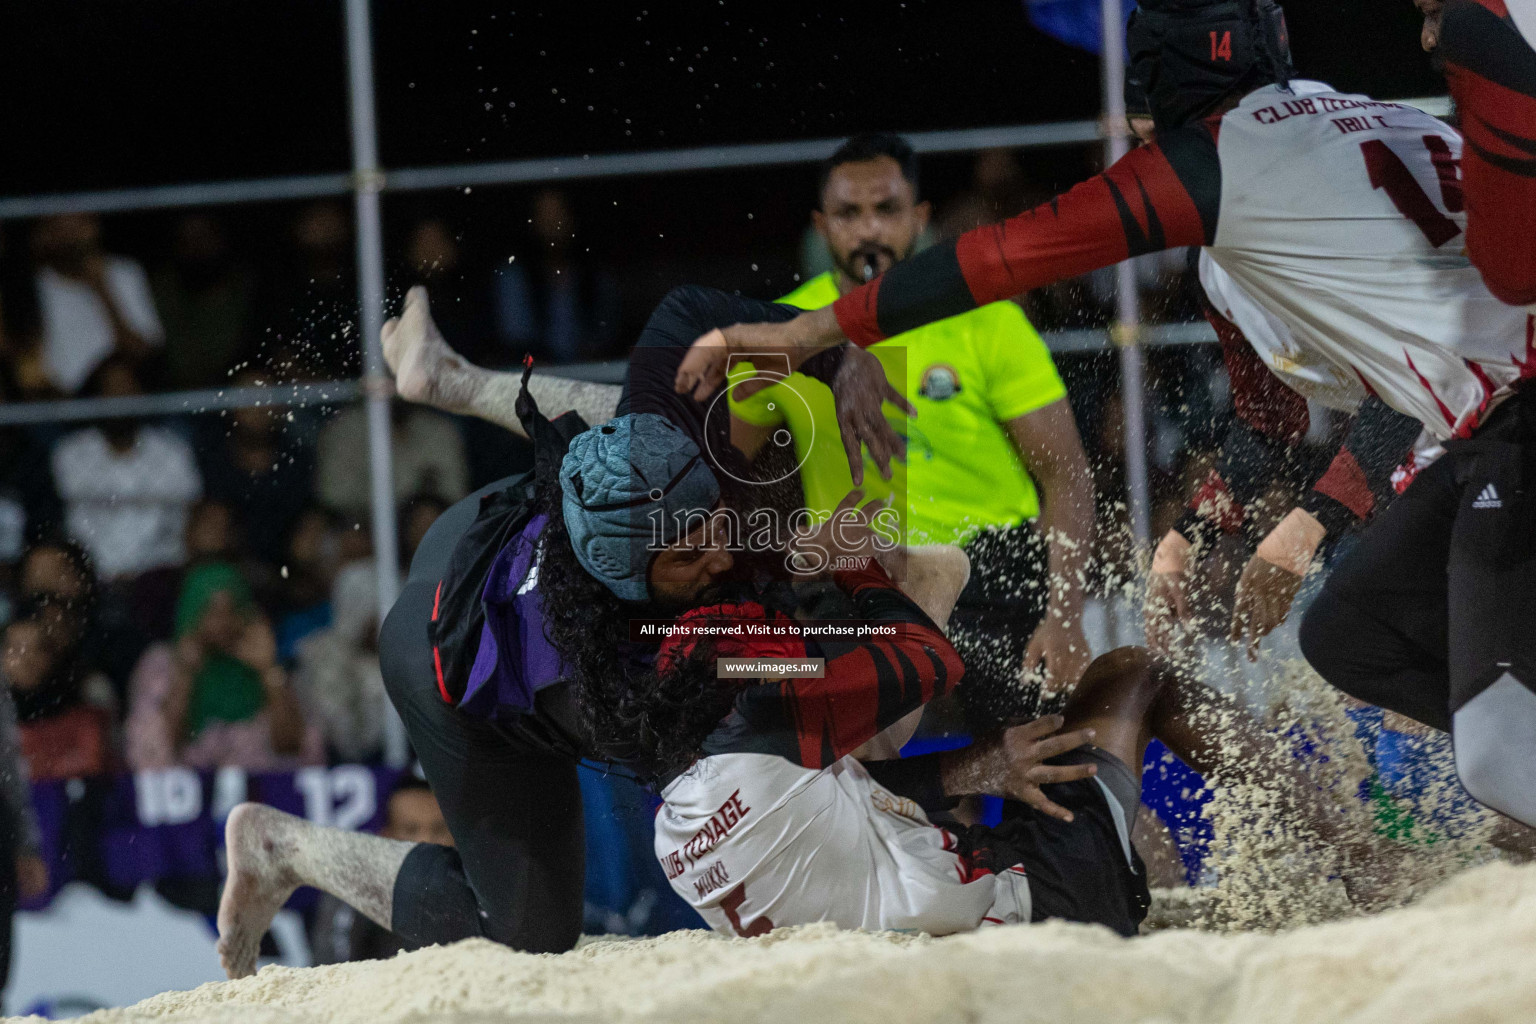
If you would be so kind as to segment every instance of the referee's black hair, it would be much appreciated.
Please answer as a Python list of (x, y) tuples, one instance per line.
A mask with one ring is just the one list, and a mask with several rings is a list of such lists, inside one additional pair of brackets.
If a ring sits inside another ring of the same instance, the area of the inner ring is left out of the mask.
[(819, 169), (816, 196), (817, 209), (821, 208), (824, 193), (833, 171), (843, 164), (865, 162), (884, 156), (892, 158), (900, 168), (903, 178), (911, 184), (915, 197), (919, 192), (919, 177), (917, 156), (909, 143), (899, 135), (888, 133), (863, 133), (849, 138), (830, 156), (822, 162)]

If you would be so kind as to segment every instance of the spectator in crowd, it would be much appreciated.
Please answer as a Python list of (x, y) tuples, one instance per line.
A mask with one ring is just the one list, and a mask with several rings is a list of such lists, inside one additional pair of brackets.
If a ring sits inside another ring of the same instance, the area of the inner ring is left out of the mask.
[(980, 150), (974, 157), (971, 185), (944, 205), (938, 219), (938, 232), (941, 237), (953, 238), (982, 225), (996, 223), (1011, 217), (1049, 197), (1049, 191), (1031, 183), (1023, 171), (1016, 151), (1004, 148)]
[(0, 362), (9, 378), (6, 401), (30, 399), (53, 396), (54, 390), (44, 368), (37, 310), (38, 301), (35, 278), (31, 266), (19, 267), (20, 261), (5, 259), (6, 244), (14, 244), (15, 233), (0, 230)]
[(248, 584), (237, 567), (216, 561), (189, 570), (176, 605), (176, 641), (151, 645), (133, 675), (127, 735), (127, 759), (134, 771), (179, 763), (199, 768), (232, 765), (260, 771), (323, 760), (318, 732), (307, 727), (278, 658), (272, 626), (255, 605)]
[(260, 305), (259, 323), (270, 332), (272, 346), (261, 355), (262, 366), (287, 378), (337, 378), (356, 375), (361, 364), (356, 336), (339, 331), (336, 326), (356, 320), (356, 285), (351, 218), (343, 204), (328, 200), (305, 205), (294, 223), (293, 238), (297, 251), (284, 267), (286, 273), (274, 277)]
[(185, 537), (187, 564), (183, 566), (167, 566), (145, 572), (134, 580), (130, 605), (133, 622), (145, 637), (151, 640), (165, 640), (173, 634), (175, 603), (188, 569), (207, 562), (224, 561), (242, 565), (248, 574), (263, 567), (245, 563), (241, 524), (234, 507), (228, 502), (217, 498), (205, 497), (192, 504), (188, 513)]
[[(284, 562), (285, 544), (298, 518), (313, 496), (314, 460), (312, 449), (296, 440), (287, 429), (288, 412), (270, 407), (248, 407), (230, 411), (225, 417), (204, 417), (204, 433), (199, 445), (199, 462), (206, 493), (240, 510), (246, 544), (254, 557), (278, 567)], [(271, 376), (251, 368), (235, 374), (232, 383), (239, 387), (253, 387), (273, 384)]]
[(49, 872), (41, 852), (41, 831), (31, 799), (28, 767), (23, 756), (15, 706), (7, 688), (0, 688), (0, 993), (7, 989), (11, 964), (12, 922), (18, 901), (28, 901), (43, 896), (49, 888)]
[(431, 493), (414, 495), (404, 503), (397, 518), (400, 544), (399, 566), (409, 566), (422, 540), (434, 522), (447, 510), (450, 503)]
[(450, 337), (466, 358), (481, 365), (504, 363), (509, 356), (497, 341), (488, 278), (484, 273), (467, 269), (462, 243), (441, 219), (429, 217), (416, 222), (406, 241), (406, 259), (412, 284), (429, 285), (442, 313), (440, 320), (446, 337)]
[[(440, 414), (422, 407), (396, 402), (391, 411), (394, 486), (396, 502), (415, 494), (431, 494), (450, 503), (468, 493), (468, 467), (464, 445), (456, 424)], [(322, 429), (318, 446), (316, 474), (317, 493), (322, 503), (355, 524), (368, 521), (371, 501), (371, 482), (366, 408), (359, 404), (344, 410)]]
[[(184, 538), (187, 509), (202, 494), (202, 482), (190, 445), (177, 434), (127, 417), (110, 419), (60, 439), (53, 452), (54, 474), (64, 506), (67, 531), (87, 548), (101, 576), (108, 581), (126, 580), (149, 569), (182, 563), (186, 557)], [(116, 353), (98, 365), (88, 391), (92, 396), (112, 398), (142, 394), (144, 390), (134, 362)]]
[(134, 366), (145, 362), (163, 342), (163, 331), (145, 271), (135, 260), (106, 253), (102, 247), (100, 220), (91, 214), (68, 214), (40, 219), (32, 237), (39, 308), (44, 372), (59, 392), (77, 394), (100, 365), (114, 354)]
[(254, 278), (234, 260), (221, 223), (210, 214), (198, 212), (183, 215), (174, 224), (171, 260), (152, 277), (154, 299), (164, 328), (164, 358), (167, 384), (174, 389), (208, 388), (225, 383), (230, 371), (245, 353), (253, 324)]
[[(392, 933), (371, 921), (334, 896), (322, 894), (316, 909), (310, 936), (311, 951), (316, 965), (392, 957), (406, 947)], [(427, 783), (416, 775), (407, 773), (401, 776), (389, 795), (384, 823), (378, 835), (400, 841), (453, 847), (454, 843), (436, 799)]]
[(33, 780), (67, 779), (102, 774), (113, 768), (113, 713), (102, 701), (110, 699), (110, 686), (101, 675), (88, 673), (80, 658), (73, 630), (61, 626), (42, 604), (24, 606), (5, 630), (0, 665), (17, 711), (22, 752)]
[(292, 664), (297, 655), (297, 646), (306, 637), (329, 626), (331, 620), (330, 597), (336, 575), (340, 567), (348, 561), (371, 556), (371, 548), (365, 550), (358, 542), (361, 531), (344, 530), (337, 515), (319, 506), (311, 506), (302, 512), (289, 536), (283, 565), (284, 575), (278, 623), (279, 657), (286, 664)]
[(611, 276), (591, 264), (587, 248), (576, 242), (577, 224), (565, 193), (548, 188), (534, 196), (530, 218), (532, 245), (528, 253), (501, 268), (496, 287), (496, 331), (505, 350), (500, 363), (513, 362), (518, 354), (529, 352), (555, 364), (602, 358), (609, 353), (617, 333), (618, 291)]
[(109, 601), (104, 608), (97, 579), (90, 557), (82, 546), (57, 534), (47, 535), (27, 550), (21, 563), (19, 589), (22, 600), (39, 605), (65, 643), (78, 650), (81, 661), (90, 668), (104, 671), (111, 684), (118, 707), (124, 706), (128, 680), (147, 642), (120, 607)]
[(388, 705), (379, 663), (378, 644), (378, 589), (376, 568), (371, 560), (353, 562), (338, 573), (331, 598), (331, 625), (299, 642), (293, 686), (310, 722), (320, 730), (329, 755), (333, 760), (355, 762), (376, 760), (383, 750), (385, 717)]
[[(62, 508), (55, 485), (48, 450), (29, 429), (17, 426), (0, 427), (0, 623), (8, 620), (10, 603), (18, 582), (16, 576), (26, 543), (62, 519)], [(7, 367), (0, 364), (0, 404), (16, 400), (18, 393)]]

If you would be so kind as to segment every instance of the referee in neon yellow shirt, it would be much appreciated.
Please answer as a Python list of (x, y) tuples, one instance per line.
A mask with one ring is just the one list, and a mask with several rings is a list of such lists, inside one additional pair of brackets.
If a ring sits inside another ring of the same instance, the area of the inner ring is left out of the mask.
[[(1074, 685), (1091, 658), (1079, 619), (1094, 522), (1092, 479), (1063, 384), (1044, 343), (1015, 303), (1001, 302), (914, 330), (872, 346), (892, 384), (918, 409), (912, 420), (888, 404), (885, 412), (907, 447), (886, 481), (867, 456), (862, 487), (868, 499), (889, 497), (903, 524), (907, 544), (952, 543), (967, 547), (973, 577), (952, 613), (949, 632), (967, 667), (962, 693), (973, 723), (1032, 716), (1038, 712), (1041, 675), (1052, 692)], [(873, 134), (851, 138), (823, 164), (813, 225), (826, 241), (835, 269), (809, 280), (780, 301), (807, 309), (819, 308), (911, 255), (929, 220), (930, 205), (918, 198), (917, 162), (910, 145), (895, 135)], [(767, 444), (794, 445), (808, 508), (826, 514), (854, 487), (828, 388), (798, 373), (732, 405), (734, 445), (752, 457)]]

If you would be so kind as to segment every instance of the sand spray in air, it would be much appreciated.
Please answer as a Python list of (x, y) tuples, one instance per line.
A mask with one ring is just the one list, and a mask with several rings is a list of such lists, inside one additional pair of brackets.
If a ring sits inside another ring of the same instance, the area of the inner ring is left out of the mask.
[[(1330, 687), (1300, 658), (1273, 661), (1258, 694), (1265, 702), (1255, 709), (1275, 747), (1271, 754), (1304, 769), (1323, 805), (1334, 814), (1335, 837), (1326, 840), (1296, 808), (1294, 792), (1271, 763), (1244, 764), (1225, 775), (1206, 779), (1212, 796), (1204, 811), (1215, 833), (1206, 852), (1202, 890), (1186, 907), (1181, 923), (1215, 930), (1272, 930), (1322, 922), (1407, 904), (1462, 870), (1497, 859), (1519, 859), (1491, 845), (1501, 819), (1467, 799), (1456, 778), (1448, 743), (1430, 746), (1416, 766), (1423, 783), (1411, 800), (1385, 794), (1367, 748), (1372, 736), (1362, 735), (1350, 713), (1350, 698)], [(1221, 706), (1197, 713), (1201, 726), (1220, 743), (1237, 742), (1231, 707)], [(1342, 881), (1347, 873), (1356, 884), (1352, 895)]]

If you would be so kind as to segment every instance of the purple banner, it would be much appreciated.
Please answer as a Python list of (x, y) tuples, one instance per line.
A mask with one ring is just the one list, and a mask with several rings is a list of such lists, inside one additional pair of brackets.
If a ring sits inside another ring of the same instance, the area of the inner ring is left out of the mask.
[(231, 768), (201, 772), (181, 767), (135, 774), (33, 784), (33, 798), (42, 831), (42, 854), (51, 872), (48, 896), (25, 905), (29, 910), (44, 906), (61, 886), (76, 879), (93, 883), (110, 895), (126, 896), (143, 882), (217, 880), (222, 877), (223, 823), (230, 809), (244, 800), (259, 801), (319, 824), (351, 829), (375, 830), (381, 824), (388, 795), (400, 773), (398, 769), (348, 764), (306, 768), (290, 773), (251, 773)]

